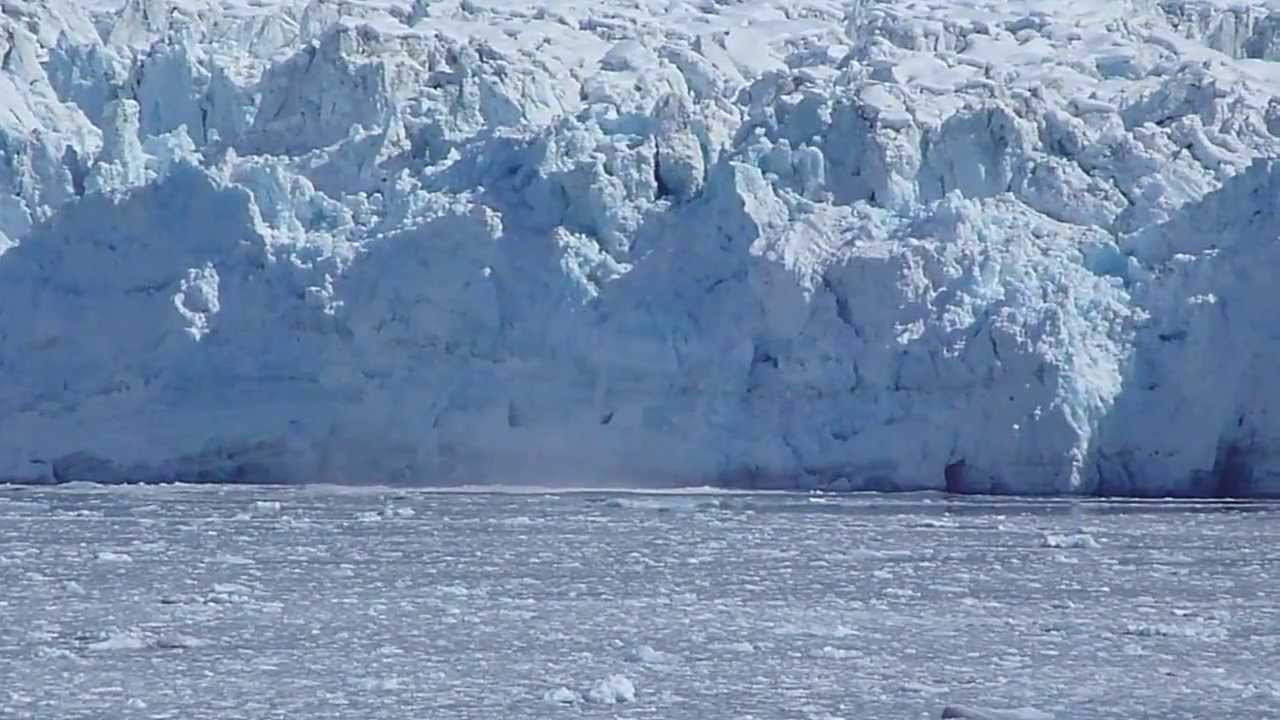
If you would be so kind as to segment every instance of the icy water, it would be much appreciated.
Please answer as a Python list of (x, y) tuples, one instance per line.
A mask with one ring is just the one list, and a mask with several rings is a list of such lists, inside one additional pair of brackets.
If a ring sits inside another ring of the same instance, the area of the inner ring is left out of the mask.
[(705, 720), (717, 718), (937, 718), (948, 703), (1036, 710), (1056, 718), (1274, 718), (1280, 715), (1280, 506), (1263, 504), (1085, 503), (950, 499), (939, 496), (816, 497), (784, 494), (447, 493), (309, 488), (0, 488), (0, 718), (359, 718), (470, 719), (612, 717)]

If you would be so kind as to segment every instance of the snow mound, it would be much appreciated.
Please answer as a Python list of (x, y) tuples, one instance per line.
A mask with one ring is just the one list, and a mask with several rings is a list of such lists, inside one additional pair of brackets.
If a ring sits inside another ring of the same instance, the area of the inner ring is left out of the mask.
[(965, 3), (625, 0), (534, 2), (139, 0), (31, 0), (0, 16), (0, 481), (30, 482), (261, 482), (623, 485), (1148, 495), (1280, 496), (1280, 378), (1270, 299), (1280, 256), (1280, 10), (1261, 0), (975, 0)]

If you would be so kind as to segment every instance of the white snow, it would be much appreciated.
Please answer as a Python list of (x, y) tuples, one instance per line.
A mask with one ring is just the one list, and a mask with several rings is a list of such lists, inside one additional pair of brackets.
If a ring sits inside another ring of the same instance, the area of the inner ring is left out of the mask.
[(1280, 495), (1279, 340), (1270, 311), (1280, 232), (1280, 10), (1262, 0), (974, 0), (962, 3), (602, 0), (423, 2), (419, 0), (31, 0), (0, 16), (0, 480), (31, 482), (232, 481), (784, 487), (1142, 495)]

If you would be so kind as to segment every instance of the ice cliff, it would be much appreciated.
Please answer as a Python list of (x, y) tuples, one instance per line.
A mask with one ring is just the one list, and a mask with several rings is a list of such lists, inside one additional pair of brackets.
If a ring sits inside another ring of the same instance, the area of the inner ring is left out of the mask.
[(458, 483), (686, 484), (1138, 495), (1280, 495), (1280, 323), (1275, 316), (1280, 254), (1280, 4), (1207, 0), (633, 0), (529, 2), (502, 0), (0, 0), (0, 478), (12, 481), (296, 481)]

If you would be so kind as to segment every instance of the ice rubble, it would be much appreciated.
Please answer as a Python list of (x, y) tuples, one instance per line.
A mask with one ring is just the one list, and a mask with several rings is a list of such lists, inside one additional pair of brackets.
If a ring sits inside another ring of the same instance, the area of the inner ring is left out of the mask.
[(2, 2), (0, 41), (0, 478), (19, 481), (488, 481), (820, 487), (1089, 494), (1280, 495), (1280, 422), (1273, 415), (1280, 330), (1272, 315), (1280, 197), (1280, 10), (1267, 3), (1206, 0), (973, 0), (956, 4), (872, 0), (684, 0), (513, 2), (502, 0), (126, 0)]

